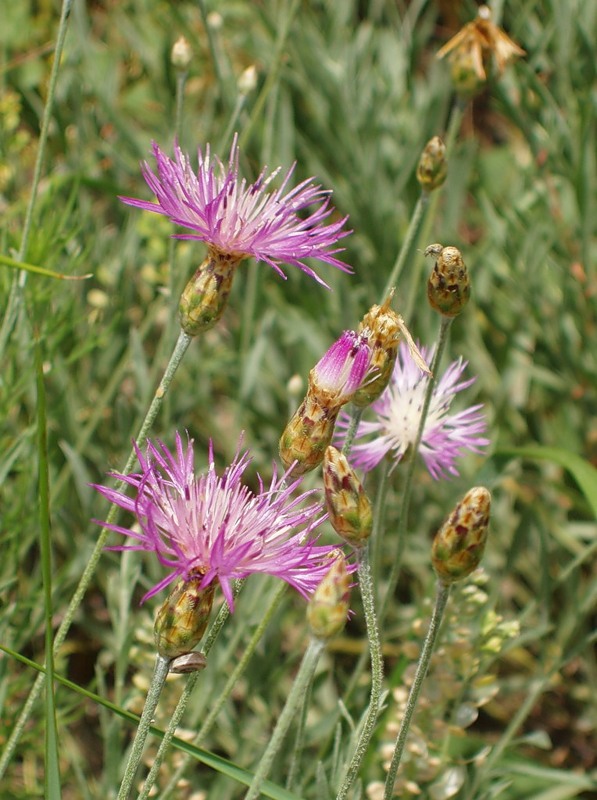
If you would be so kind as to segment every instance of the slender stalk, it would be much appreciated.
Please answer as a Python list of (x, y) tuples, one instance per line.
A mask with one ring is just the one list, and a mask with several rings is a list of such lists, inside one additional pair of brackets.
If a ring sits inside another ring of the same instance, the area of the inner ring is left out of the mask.
[(362, 416), (365, 409), (354, 406), (352, 406), (350, 420), (345, 439), (342, 449), (342, 453), (348, 457)]
[[(107, 515), (106, 524), (101, 530), (94, 548), (60, 626), (55, 635), (53, 652), (57, 654), (64, 641), (93, 576), (110, 531), (106, 526), (114, 523), (119, 507), (112, 503)], [(173, 353), (137, 435), (136, 440), (139, 447), (144, 443), (148, 432), (156, 417), (173, 378), (192, 339), (188, 335), (181, 331)], [(5, 746), (0, 761), (0, 778), (2, 777), (12, 757), (29, 718), (34, 709), (45, 682), (46, 676), (40, 672), (31, 690), (19, 717)], [(136, 458), (136, 450), (132, 449), (122, 472), (127, 475), (131, 470)], [(119, 491), (125, 487), (124, 481), (119, 481), (114, 488)]]
[[(253, 655), (287, 588), (287, 584), (281, 583), (264, 615), (246, 647), (242, 656), (227, 681), (224, 688), (212, 706), (193, 742), (196, 747), (200, 746), (215, 722), (222, 708)], [(199, 677), (199, 673), (195, 673), (189, 677), (168, 725), (152, 766), (138, 800), (146, 800), (156, 782), (160, 768), (173, 737), (185, 711)], [(161, 800), (167, 800), (176, 789), (178, 783), (191, 761), (191, 757), (186, 755), (160, 795)], [(218, 624), (220, 614), (209, 633), (202, 651), (206, 656), (215, 640), (213, 632)], [(225, 603), (220, 611), (229, 608)]]
[(256, 800), (260, 795), (261, 785), (268, 775), (274, 760), (281, 746), (292, 721), (301, 705), (303, 697), (312, 680), (319, 658), (325, 646), (325, 641), (311, 638), (290, 692), (265, 751), (259, 763), (248, 791), (244, 800)]
[(383, 677), (383, 663), (379, 630), (375, 611), (374, 592), (367, 545), (361, 550), (358, 569), (359, 584), (361, 592), (367, 629), (367, 634), (371, 657), (371, 667), (372, 671), (370, 699), (364, 723), (362, 728), (351, 760), (339, 791), (335, 800), (344, 800), (357, 777), (362, 762), (374, 732), (380, 709)]
[(141, 760), (145, 744), (158, 702), (169, 671), (170, 659), (157, 655), (154, 671), (131, 751), (126, 765), (123, 779), (118, 793), (117, 800), (127, 800)]
[(53, 641), (52, 576), (52, 552), (50, 522), (50, 501), (47, 436), (46, 397), (43, 372), (41, 343), (35, 340), (35, 360), (37, 383), (37, 431), (39, 462), (38, 486), (39, 493), (40, 550), (41, 554), (45, 631), (46, 674), (48, 678), (46, 689), (45, 710), (46, 714), (45, 723), (45, 781), (46, 795), (51, 797), (60, 784), (59, 762), (57, 744), (57, 726), (55, 704)]
[(414, 473), (417, 461), (417, 457), (436, 381), (436, 376), (447, 341), (450, 327), (453, 319), (442, 317), (438, 340), (431, 366), (431, 376), (429, 377), (419, 423), (417, 435), (412, 451), (406, 472), (402, 504), (398, 525), (398, 544), (396, 556), (393, 562), (388, 584), (388, 588), (382, 604), (381, 615), (382, 620), (392, 597), (397, 584), (406, 541), (409, 509), (412, 493)]
[(408, 257), (415, 246), (429, 200), (429, 192), (422, 190), (420, 194), (410, 219), (409, 226), (398, 256), (384, 290), (382, 297), (382, 302), (387, 296), (389, 292), (396, 284), (406, 263)]
[[(61, 11), (53, 60), (48, 87), (48, 94), (43, 114), (38, 147), (31, 185), (31, 191), (25, 217), (21, 241), (16, 260), (25, 262), (33, 219), (33, 213), (37, 198), (45, 156), (54, 101), (58, 74), (60, 68), (71, 8), (72, 0), (64, 0)], [(5, 314), (0, 331), (0, 363), (10, 335), (15, 323), (22, 302), (23, 292), (27, 278), (27, 272), (22, 270), (14, 276)]]
[(418, 662), (415, 675), (397, 737), (394, 751), (386, 780), (384, 795), (384, 800), (392, 800), (397, 772), (400, 764), (413, 715), (417, 704), (422, 685), (428, 669), (432, 653), (435, 645), (450, 592), (450, 586), (438, 580), (434, 608), (429, 627)]

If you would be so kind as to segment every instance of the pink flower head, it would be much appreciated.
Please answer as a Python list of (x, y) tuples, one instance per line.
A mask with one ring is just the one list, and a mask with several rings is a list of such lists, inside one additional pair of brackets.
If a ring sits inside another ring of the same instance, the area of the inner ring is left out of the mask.
[[(405, 343), (401, 341), (396, 362), (389, 385), (382, 394), (370, 407), (376, 416), (374, 421), (360, 421), (349, 459), (352, 465), (367, 471), (372, 469), (390, 452), (397, 465), (408, 449), (415, 445), (428, 377), (416, 366)], [(482, 435), (487, 427), (481, 405), (475, 405), (455, 414), (448, 413), (455, 395), (473, 384), (476, 378), (460, 380), (468, 363), (461, 358), (452, 363), (438, 381), (433, 392), (419, 450), (432, 477), (436, 479), (459, 474), (454, 463), (466, 450), (479, 454), (490, 441)], [(337, 444), (341, 446), (349, 424), (349, 416), (342, 411), (337, 423)], [(421, 347), (421, 354), (428, 364), (433, 356), (433, 349)]]
[(371, 349), (369, 345), (367, 336), (348, 329), (339, 337), (310, 372), (310, 385), (316, 396), (322, 395), (333, 400), (337, 406), (346, 404), (361, 386), (369, 371), (371, 362)]
[[(175, 144), (175, 160), (170, 159), (154, 142), (152, 146), (157, 165), (156, 175), (145, 161), (142, 166), (145, 181), (156, 196), (157, 203), (126, 197), (119, 197), (126, 204), (167, 216), (176, 224), (191, 229), (195, 233), (177, 234), (177, 238), (201, 240), (214, 249), (241, 258), (250, 256), (266, 262), (285, 278), (279, 262), (284, 262), (298, 267), (321, 284), (327, 286), (321, 278), (302, 261), (310, 256), (347, 272), (352, 272), (351, 268), (333, 256), (344, 248), (334, 247), (339, 239), (351, 232), (342, 229), (348, 217), (324, 225), (324, 221), (335, 210), (329, 204), (329, 192), (307, 179), (294, 188), (286, 191), (295, 166), (288, 171), (279, 189), (268, 192), (267, 188), (281, 168), (268, 175), (266, 166), (255, 182), (248, 185), (245, 179), (239, 180), (239, 151), (236, 135), (231, 148), (227, 169), (217, 157), (212, 160), (209, 143), (204, 154), (198, 149), (198, 169), (196, 175), (191, 166), (189, 157)], [(319, 203), (318, 208), (303, 218), (297, 212)]]
[(114, 475), (136, 490), (136, 496), (131, 498), (119, 491), (101, 486), (95, 486), (104, 497), (136, 515), (138, 526), (129, 528), (108, 524), (109, 529), (132, 538), (136, 542), (108, 548), (118, 550), (142, 550), (154, 552), (168, 574), (143, 597), (142, 603), (179, 577), (188, 578), (191, 572), (203, 574), (201, 589), (218, 579), (231, 611), (233, 607), (232, 581), (256, 573), (265, 573), (281, 578), (307, 597), (313, 592), (329, 569), (329, 554), (335, 547), (316, 545), (312, 533), (325, 518), (320, 501), (303, 504), (316, 490), (294, 495), (301, 479), (287, 481), (287, 473), (278, 478), (275, 466), (270, 486), (265, 488), (259, 478), (260, 489), (258, 495), (240, 481), (251, 460), (249, 453), (238, 450), (231, 464), (218, 476), (210, 443), (208, 472), (195, 475), (193, 443), (188, 441), (186, 448), (177, 432), (175, 455), (161, 442), (147, 442), (146, 456), (135, 444), (141, 472), (128, 475)]

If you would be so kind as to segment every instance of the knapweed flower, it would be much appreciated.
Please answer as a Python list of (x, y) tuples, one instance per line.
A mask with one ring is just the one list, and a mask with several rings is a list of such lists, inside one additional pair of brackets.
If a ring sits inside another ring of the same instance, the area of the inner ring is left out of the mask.
[[(373, 421), (360, 421), (349, 458), (352, 465), (369, 472), (388, 454), (398, 463), (415, 444), (428, 378), (415, 364), (405, 343), (401, 342), (391, 381), (385, 391), (370, 407), (375, 416)], [(450, 407), (456, 394), (472, 385), (476, 378), (461, 379), (468, 363), (461, 358), (452, 363), (438, 381), (433, 392), (419, 450), (428, 470), (435, 479), (459, 474), (454, 463), (466, 450), (479, 454), (490, 441), (482, 435), (486, 429), (486, 421), (479, 404), (450, 415)], [(341, 447), (350, 422), (348, 414), (341, 413), (336, 425), (337, 439), (336, 444)], [(433, 356), (433, 350), (422, 347), (421, 354), (427, 363)]]
[(289, 481), (287, 473), (278, 478), (275, 466), (270, 485), (265, 487), (259, 478), (258, 494), (242, 483), (242, 477), (251, 460), (249, 453), (238, 450), (231, 464), (219, 476), (216, 471), (212, 447), (210, 443), (207, 472), (195, 473), (193, 444), (190, 440), (185, 447), (181, 437), (177, 432), (175, 454), (160, 442), (148, 442), (146, 455), (136, 446), (141, 471), (130, 475), (114, 475), (135, 490), (135, 497), (104, 486), (94, 487), (110, 501), (135, 515), (138, 524), (129, 528), (116, 525), (106, 527), (135, 541), (110, 548), (117, 550), (138, 550), (153, 552), (167, 571), (167, 575), (146, 593), (141, 602), (153, 596), (175, 580), (195, 581), (200, 578), (197, 589), (202, 590), (218, 580), (231, 611), (233, 607), (232, 581), (256, 573), (264, 573), (281, 578), (306, 597), (310, 596), (330, 567), (327, 555), (335, 547), (316, 545), (313, 532), (325, 518), (322, 503), (311, 501), (314, 490), (296, 494), (301, 480)]
[[(219, 252), (243, 259), (250, 256), (267, 263), (285, 278), (280, 263), (295, 265), (324, 286), (323, 280), (303, 262), (305, 258), (313, 258), (348, 272), (353, 270), (334, 256), (342, 250), (334, 245), (350, 231), (342, 230), (347, 217), (323, 224), (334, 212), (328, 201), (330, 193), (308, 179), (291, 189), (287, 189), (295, 167), (290, 168), (278, 189), (268, 192), (269, 185), (279, 172), (279, 168), (268, 175), (265, 167), (253, 184), (239, 178), (239, 151), (236, 136), (231, 149), (227, 168), (217, 157), (212, 159), (209, 143), (204, 152), (198, 150), (198, 169), (195, 174), (188, 157), (176, 143), (173, 161), (153, 142), (153, 152), (157, 166), (157, 175), (146, 162), (142, 165), (143, 175), (149, 187), (156, 195), (157, 203), (126, 197), (119, 198), (126, 204), (166, 216), (176, 224), (194, 232), (176, 234), (176, 238), (202, 241)], [(301, 218), (298, 213), (318, 203), (318, 208)]]
[[(221, 317), (227, 304), (236, 270), (243, 259), (250, 256), (266, 262), (285, 278), (280, 262), (295, 265), (324, 286), (324, 281), (304, 262), (304, 258), (315, 258), (347, 272), (353, 271), (334, 255), (342, 250), (334, 245), (350, 231), (343, 230), (346, 218), (323, 224), (334, 210), (329, 204), (329, 192), (307, 179), (291, 190), (287, 188), (294, 169), (288, 171), (279, 189), (270, 192), (267, 188), (279, 170), (268, 175), (265, 167), (254, 183), (249, 184), (238, 176), (239, 150), (235, 136), (227, 168), (218, 158), (212, 159), (209, 146), (198, 152), (198, 172), (194, 173), (187, 155), (175, 144), (175, 160), (170, 159), (154, 142), (153, 150), (157, 165), (157, 175), (145, 161), (143, 171), (146, 182), (157, 198), (157, 203), (126, 197), (119, 198), (126, 204), (167, 216), (176, 224), (194, 232), (177, 234), (176, 238), (204, 241), (207, 246), (207, 256), (185, 287), (179, 302), (180, 325), (187, 335), (194, 336), (213, 327)], [(319, 207), (302, 217), (297, 213), (315, 204)]]
[(279, 450), (282, 462), (294, 477), (314, 469), (322, 462), (326, 448), (330, 445), (337, 417), (342, 406), (349, 402), (367, 377), (371, 363), (371, 351), (367, 336), (353, 331), (345, 331), (310, 371), (307, 395), (287, 425), (280, 439)]

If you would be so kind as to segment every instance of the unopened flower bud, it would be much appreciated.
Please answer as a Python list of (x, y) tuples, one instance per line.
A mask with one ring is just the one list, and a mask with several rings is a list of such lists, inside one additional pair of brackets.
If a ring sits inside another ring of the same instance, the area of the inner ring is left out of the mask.
[(154, 636), (158, 653), (165, 658), (172, 659), (190, 652), (200, 641), (206, 629), (213, 602), (216, 582), (211, 583), (206, 587), (200, 589), (203, 573), (190, 574), (189, 579), (180, 578), (157, 614), (154, 626)]
[(241, 74), (238, 80), (237, 85), (240, 94), (245, 96), (254, 91), (257, 85), (257, 70), (255, 65), (249, 65)]
[(171, 53), (171, 64), (177, 69), (181, 71), (186, 71), (192, 61), (193, 53), (189, 43), (184, 36), (180, 36), (173, 45)]
[(465, 578), (477, 568), (483, 555), (486, 542), (490, 513), (491, 496), (488, 490), (483, 487), (475, 487), (468, 492), (458, 504), (435, 536), (432, 547), (432, 565), (439, 579), (445, 584), (450, 584)]
[(339, 409), (324, 408), (309, 392), (287, 425), (280, 439), (279, 450), (281, 461), (287, 470), (296, 461), (291, 473), (291, 477), (297, 477), (315, 469), (322, 462), (326, 448), (331, 442)]
[(234, 255), (221, 252), (213, 248), (209, 248), (207, 257), (197, 270), (184, 289), (179, 302), (179, 312), (181, 328), (190, 336), (195, 336), (213, 327), (221, 317), (225, 309), (231, 289), (235, 270), (243, 258)]
[(340, 337), (330, 348), (310, 372), (309, 377), (309, 392), (316, 401), (323, 407), (332, 410), (337, 410), (351, 400), (363, 381), (370, 368), (371, 352), (367, 336), (350, 330), (344, 332)]
[(307, 610), (307, 619), (313, 635), (320, 639), (327, 640), (341, 632), (345, 625), (349, 609), (350, 583), (350, 578), (344, 555), (338, 551), (337, 556), (333, 561), (330, 568), (315, 591), (309, 602)]
[(454, 317), (460, 314), (470, 298), (471, 289), (468, 273), (460, 252), (456, 247), (433, 244), (426, 248), (425, 255), (433, 255), (437, 259), (427, 284), (427, 293), (429, 302), (434, 310), (447, 317)]
[(349, 544), (356, 548), (362, 547), (367, 541), (371, 534), (373, 525), (373, 516), (371, 504), (358, 477), (348, 462), (346, 456), (333, 446), (329, 446), (325, 452), (323, 467), (323, 476), (326, 504), (330, 521), (336, 533)]
[(446, 179), (448, 166), (446, 156), (446, 149), (445, 145), (439, 136), (434, 136), (426, 145), (422, 153), (418, 164), (416, 176), (421, 188), (427, 191), (432, 191), (440, 187)]

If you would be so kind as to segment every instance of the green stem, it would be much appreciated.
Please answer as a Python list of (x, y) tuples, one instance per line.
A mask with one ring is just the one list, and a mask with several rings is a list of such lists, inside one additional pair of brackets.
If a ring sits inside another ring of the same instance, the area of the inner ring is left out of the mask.
[(367, 545), (359, 553), (358, 575), (366, 622), (368, 643), (371, 655), (371, 667), (372, 673), (370, 699), (364, 723), (361, 731), (351, 760), (339, 791), (336, 800), (344, 800), (357, 777), (362, 762), (374, 732), (380, 709), (383, 677), (383, 663), (379, 630), (375, 611), (374, 592)]
[[(33, 218), (33, 213), (37, 198), (45, 156), (54, 102), (58, 73), (60, 68), (71, 8), (72, 0), (64, 0), (62, 7), (48, 88), (48, 94), (42, 118), (39, 142), (31, 185), (31, 191), (25, 217), (20, 247), (16, 259), (18, 261), (25, 261), (28, 247)], [(22, 270), (14, 276), (6, 310), (0, 331), (0, 362), (2, 362), (5, 348), (14, 325), (22, 302), (23, 292), (27, 278), (27, 272)]]
[(348, 457), (360, 422), (365, 409), (353, 406), (351, 412), (349, 426), (347, 430), (344, 443), (342, 449), (342, 453)]
[[(112, 504), (108, 512), (105, 525), (101, 530), (94, 548), (60, 626), (57, 631), (54, 640), (54, 654), (57, 654), (64, 641), (93, 576), (110, 531), (107, 526), (114, 522), (119, 509), (116, 504)], [(146, 415), (142, 423), (136, 438), (137, 445), (141, 447), (145, 441), (148, 432), (156, 417), (165, 396), (181, 361), (192, 339), (188, 335), (181, 331), (175, 348)], [(46, 675), (41, 673), (35, 681), (19, 717), (5, 746), (0, 761), (0, 780), (10, 761), (30, 716), (36, 706), (37, 701), (45, 683)], [(131, 470), (136, 458), (136, 451), (132, 449), (122, 472), (127, 475)], [(124, 481), (119, 481), (115, 486), (116, 491), (121, 491), (125, 485)]]
[(434, 647), (436, 643), (442, 620), (450, 592), (450, 586), (439, 581), (437, 585), (435, 604), (429, 627), (418, 662), (414, 679), (409, 694), (406, 706), (397, 737), (391, 763), (386, 780), (384, 795), (384, 800), (390, 800), (394, 795), (394, 788), (397, 773), (403, 753), (409, 729), (425, 676), (427, 672)]
[[(287, 584), (282, 582), (248, 644), (242, 656), (227, 681), (224, 688), (210, 710), (193, 742), (196, 747), (200, 746), (211, 729), (225, 703), (253, 655), (287, 588)], [(185, 711), (199, 677), (199, 672), (189, 677), (169, 723), (142, 791), (137, 800), (146, 800), (157, 779), (160, 768), (173, 737)], [(187, 755), (170, 779), (160, 796), (162, 800), (167, 800), (176, 789), (179, 781), (190, 763), (191, 757)], [(218, 624), (219, 614), (203, 646), (202, 652), (207, 655), (215, 639), (214, 630)], [(225, 603), (220, 611), (229, 608)], [(224, 619), (217, 630), (221, 629)]]
[(406, 236), (401, 246), (399, 254), (383, 292), (381, 302), (385, 300), (389, 292), (396, 284), (406, 263), (407, 259), (416, 243), (418, 235), (424, 216), (425, 211), (429, 201), (429, 192), (422, 190), (417, 201), (415, 208), (411, 216)]
[(398, 581), (401, 564), (406, 542), (409, 508), (412, 495), (413, 480), (419, 448), (421, 443), (433, 393), (436, 383), (436, 376), (447, 341), (450, 327), (453, 319), (442, 317), (438, 340), (431, 366), (431, 375), (428, 380), (416, 438), (410, 456), (406, 473), (402, 504), (398, 524), (398, 544), (396, 556), (393, 562), (388, 584), (388, 588), (382, 605), (381, 614), (382, 620), (393, 595)]
[(126, 765), (123, 779), (118, 793), (117, 800), (127, 800), (139, 766), (148, 734), (151, 726), (161, 693), (169, 671), (170, 660), (157, 654), (154, 672), (148, 692), (131, 751)]
[(274, 760), (281, 746), (292, 721), (301, 705), (304, 696), (311, 682), (320, 656), (325, 646), (325, 641), (312, 638), (310, 641), (287, 699), (265, 751), (258, 765), (248, 791), (244, 800), (256, 800), (260, 795), (261, 785), (268, 775)]

